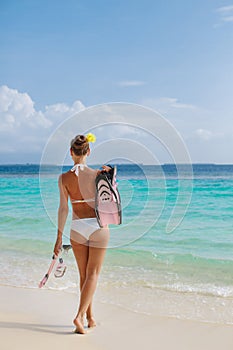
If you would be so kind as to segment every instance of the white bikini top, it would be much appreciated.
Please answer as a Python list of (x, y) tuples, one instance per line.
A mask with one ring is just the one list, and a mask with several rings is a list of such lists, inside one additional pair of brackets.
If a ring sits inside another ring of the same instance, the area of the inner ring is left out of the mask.
[(79, 174), (79, 168), (83, 171), (86, 166), (87, 168), (86, 164), (78, 163), (74, 165), (71, 170), (73, 173), (74, 171), (77, 177)]
[[(71, 171), (75, 173), (77, 177), (79, 174), (79, 168), (82, 172), (86, 166), (87, 168), (87, 165), (86, 164), (82, 164), (81, 162), (81, 164), (77, 163), (79, 164), (75, 164), (72, 168)], [(89, 198), (91, 199), (87, 199), (73, 200), (71, 198), (71, 203), (79, 203), (94, 202), (95, 200), (95, 198)]]

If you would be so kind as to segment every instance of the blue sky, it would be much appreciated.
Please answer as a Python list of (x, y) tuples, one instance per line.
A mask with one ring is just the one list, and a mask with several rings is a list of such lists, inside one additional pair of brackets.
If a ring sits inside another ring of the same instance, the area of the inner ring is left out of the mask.
[[(22, 112), (27, 106), (17, 110), (17, 104), (29, 103), (31, 109), (28, 113), (36, 113), (37, 129), (46, 118), (46, 132), (42, 133), (47, 137), (62, 119), (61, 110), (59, 120), (50, 111), (60, 107), (67, 106), (66, 117), (75, 110), (73, 105), (76, 100), (86, 107), (96, 104), (117, 101), (136, 103), (151, 107), (163, 114), (178, 129), (188, 146), (193, 162), (204, 162), (233, 163), (232, 149), (233, 127), (233, 1), (211, 0), (184, 0), (106, 1), (70, 0), (66, 1), (24, 0), (0, 0), (0, 86), (5, 86), (0, 95), (0, 114), (3, 132), (13, 136), (12, 126), (15, 121), (14, 131), (22, 121)], [(24, 125), (25, 139), (25, 152), (22, 147), (21, 162), (38, 160), (43, 144), (36, 140), (35, 153), (27, 154), (28, 130), (24, 119)], [(0, 162), (14, 161), (13, 148), (8, 152), (6, 146), (0, 153)], [(13, 110), (9, 111), (3, 102), (8, 98), (12, 100)], [(46, 107), (51, 113), (46, 113)]]

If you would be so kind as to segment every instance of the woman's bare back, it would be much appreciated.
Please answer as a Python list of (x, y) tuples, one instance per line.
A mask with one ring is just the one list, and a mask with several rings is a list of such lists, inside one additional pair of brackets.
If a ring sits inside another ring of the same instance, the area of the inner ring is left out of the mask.
[[(85, 218), (96, 217), (95, 210), (95, 179), (97, 174), (97, 170), (94, 170), (86, 166), (82, 169), (84, 170), (79, 169), (78, 176), (73, 172), (71, 170), (66, 173), (62, 174), (62, 184), (68, 192), (70, 200), (72, 204), (73, 212), (73, 219), (81, 218)], [(86, 202), (74, 202), (80, 200), (89, 200)]]

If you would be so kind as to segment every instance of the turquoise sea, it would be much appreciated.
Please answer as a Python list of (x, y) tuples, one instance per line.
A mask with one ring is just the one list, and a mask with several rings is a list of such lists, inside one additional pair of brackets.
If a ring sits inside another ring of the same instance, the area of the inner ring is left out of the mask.
[[(180, 175), (184, 184), (181, 190), (175, 165), (151, 166), (120, 164), (118, 168), (118, 184), (123, 204), (123, 226), (111, 227), (111, 239), (100, 278), (96, 296), (101, 302), (114, 303), (138, 312), (188, 318), (214, 322), (233, 323), (233, 169), (233, 165), (193, 164), (193, 177), (188, 176), (184, 168)], [(60, 171), (60, 167), (47, 167), (40, 170), (39, 165), (0, 165), (0, 185), (1, 191), (0, 204), (1, 284), (29, 288), (38, 288), (38, 283), (49, 266), (56, 234), (56, 214), (59, 202), (57, 180)], [(78, 277), (72, 251), (63, 257), (67, 265), (67, 271), (63, 278), (57, 279), (52, 275), (44, 288), (63, 290), (69, 293), (78, 293)], [(175, 217), (182, 221), (173, 232), (167, 232), (167, 225), (177, 200), (177, 195), (181, 195)], [(63, 243), (69, 243), (69, 216)], [(191, 201), (185, 213), (185, 208), (191, 195)], [(64, 167), (64, 172), (71, 167)]]

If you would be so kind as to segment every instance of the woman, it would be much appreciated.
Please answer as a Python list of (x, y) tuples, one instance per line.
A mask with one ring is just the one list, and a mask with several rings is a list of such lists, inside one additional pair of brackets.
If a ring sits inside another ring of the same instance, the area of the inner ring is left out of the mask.
[[(72, 204), (73, 214), (70, 235), (71, 244), (78, 267), (80, 278), (80, 302), (77, 314), (73, 322), (76, 328), (77, 333), (85, 334), (84, 323), (84, 319), (85, 313), (89, 327), (94, 327), (96, 324), (93, 316), (92, 303), (93, 296), (96, 288), (98, 278), (104, 258), (109, 238), (109, 231), (108, 227), (100, 228), (97, 221), (94, 207), (95, 203), (95, 179), (100, 170), (93, 170), (86, 165), (86, 159), (90, 152), (89, 141), (95, 142), (95, 138), (93, 134), (88, 134), (87, 136), (81, 135), (77, 135), (71, 142), (70, 154), (74, 162), (74, 167), (69, 171), (63, 174), (59, 178), (60, 202), (58, 213), (58, 226), (57, 239), (54, 248), (54, 254), (58, 254), (62, 244), (62, 235), (68, 213), (68, 197)], [(110, 167), (102, 166), (103, 170), (108, 171)]]

